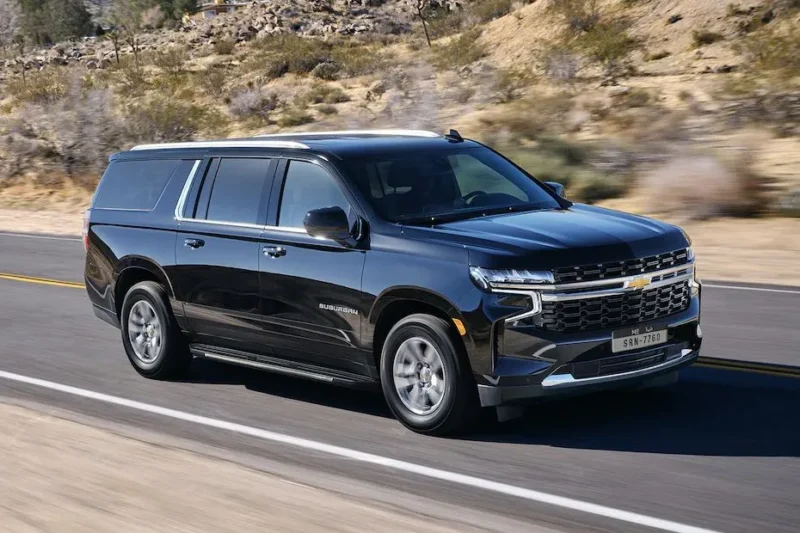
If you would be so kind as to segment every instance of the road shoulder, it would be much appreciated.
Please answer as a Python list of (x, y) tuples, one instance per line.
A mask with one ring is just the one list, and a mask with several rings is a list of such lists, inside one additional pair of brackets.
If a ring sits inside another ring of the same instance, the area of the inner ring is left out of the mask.
[(423, 531), (435, 533), (491, 531), (545, 531), (494, 516), (446, 505), (421, 505), (412, 495), (379, 493), (356, 482), (320, 475), (319, 484), (329, 488), (307, 485), (290, 474), (286, 477), (244, 465), (245, 461), (223, 460), (210, 447), (86, 417), (37, 404), (21, 404), (0, 398), (0, 426), (6, 429), (0, 445), (0, 517), (7, 533), (31, 530), (88, 531), (164, 532), (179, 531), (236, 532), (270, 530), (288, 532)]

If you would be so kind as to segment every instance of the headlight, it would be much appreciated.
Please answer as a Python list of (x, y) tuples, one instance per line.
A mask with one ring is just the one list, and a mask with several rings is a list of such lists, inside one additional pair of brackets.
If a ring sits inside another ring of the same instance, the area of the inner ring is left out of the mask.
[(692, 245), (687, 248), (687, 259), (689, 262), (694, 261), (695, 257), (695, 256)]
[(477, 285), (483, 289), (488, 290), (496, 289), (527, 290), (532, 290), (544, 284), (554, 284), (554, 279), (552, 272), (546, 271), (521, 270), (513, 269), (504, 269), (496, 270), (479, 267), (470, 267), (470, 275)]

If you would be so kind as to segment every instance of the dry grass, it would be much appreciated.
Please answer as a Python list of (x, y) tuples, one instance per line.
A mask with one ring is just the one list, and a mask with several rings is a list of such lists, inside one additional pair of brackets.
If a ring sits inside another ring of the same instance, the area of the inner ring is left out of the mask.
[(728, 164), (710, 155), (697, 155), (695, 156), (680, 156), (655, 169), (644, 176), (640, 183), (641, 197), (647, 199), (648, 211), (663, 213), (681, 213), (692, 218), (702, 219), (728, 215), (758, 215), (766, 211), (768, 204), (764, 179), (749, 170), (749, 164), (742, 159), (736, 164)]
[(475, 62), (487, 55), (488, 51), (484, 45), (480, 42), (481, 30), (477, 27), (452, 38), (448, 42), (436, 45), (433, 49), (432, 63), (438, 68), (444, 70), (459, 69)]

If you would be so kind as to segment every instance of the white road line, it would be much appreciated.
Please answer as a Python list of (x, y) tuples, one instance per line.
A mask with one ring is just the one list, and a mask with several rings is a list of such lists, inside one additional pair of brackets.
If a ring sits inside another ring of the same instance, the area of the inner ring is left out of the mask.
[(46, 235), (26, 234), (16, 233), (0, 232), (0, 237), (8, 236), (9, 237), (16, 237), (27, 238), (40, 239), (51, 240), (74, 241), (81, 241), (83, 240), (79, 237), (53, 236)]
[(266, 430), (162, 407), (49, 381), (0, 370), (0, 378), (149, 413), (250, 436), (261, 439), (370, 464), (496, 493), (635, 524), (665, 531), (680, 533), (716, 533), (713, 531), (680, 523), (555, 495), (417, 464)]
[(754, 287), (747, 287), (726, 285), (722, 285), (703, 283), (703, 287), (719, 289), (741, 290), (761, 292), (779, 293), (790, 294), (795, 294), (800, 295), (800, 290), (779, 289), (775, 289)]

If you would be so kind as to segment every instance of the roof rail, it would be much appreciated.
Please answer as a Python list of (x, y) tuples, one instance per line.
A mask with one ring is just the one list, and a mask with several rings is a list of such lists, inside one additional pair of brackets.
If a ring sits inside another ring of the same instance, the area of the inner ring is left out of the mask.
[(131, 151), (152, 150), (181, 149), (224, 148), (284, 148), (309, 149), (307, 145), (300, 142), (290, 141), (281, 141), (257, 140), (234, 140), (212, 141), (184, 142), (172, 143), (150, 144), (139, 145), (132, 148)]
[(264, 134), (255, 136), (255, 138), (288, 137), (336, 136), (359, 135), (390, 136), (403, 136), (433, 138), (441, 137), (441, 134), (431, 131), (407, 129), (368, 129), (366, 130), (353, 130), (327, 131), (313, 132), (315, 131), (271, 134)]

